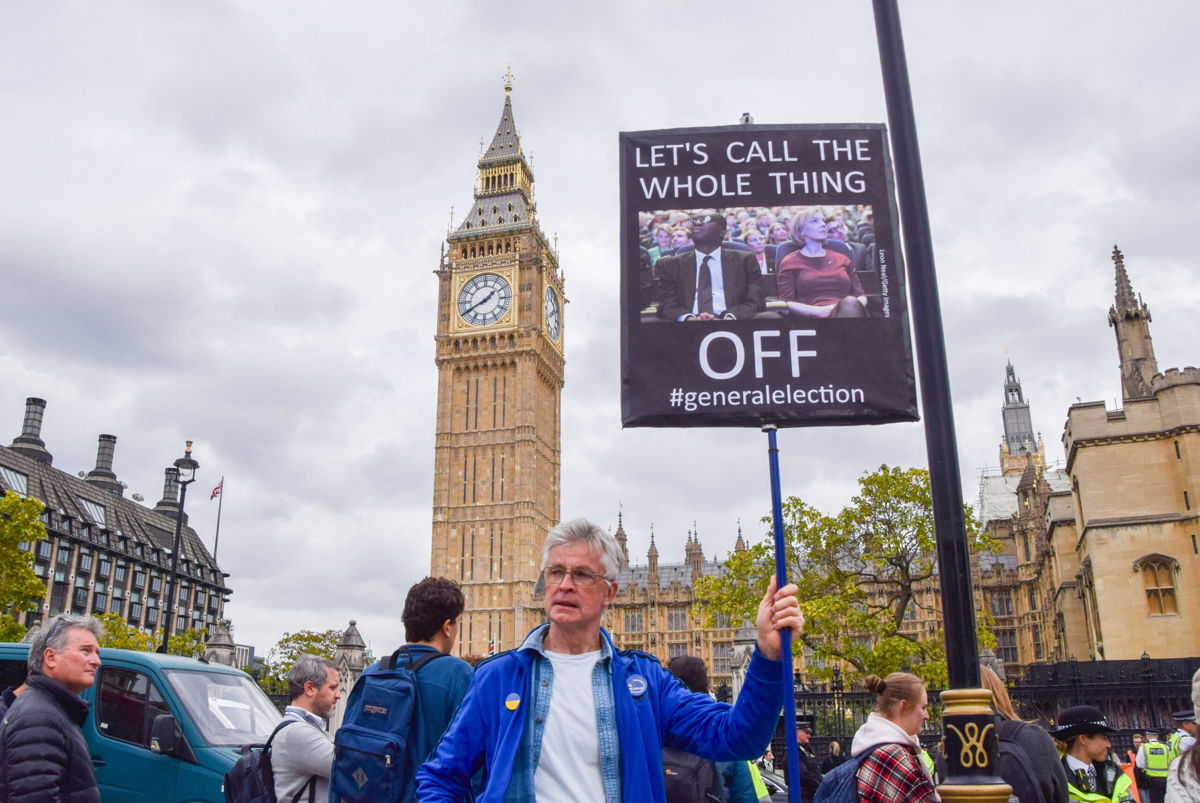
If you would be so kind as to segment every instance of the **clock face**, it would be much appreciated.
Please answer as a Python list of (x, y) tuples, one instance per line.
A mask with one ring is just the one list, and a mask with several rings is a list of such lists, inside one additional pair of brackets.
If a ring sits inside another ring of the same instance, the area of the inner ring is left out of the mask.
[(475, 326), (487, 326), (497, 323), (509, 310), (512, 300), (511, 286), (505, 278), (497, 274), (485, 273), (474, 276), (464, 284), (459, 294), (457, 303), (459, 315), (469, 324)]
[(544, 294), (544, 314), (546, 325), (546, 331), (551, 340), (558, 341), (561, 327), (560, 311), (560, 307), (557, 295), (552, 288), (546, 287)]

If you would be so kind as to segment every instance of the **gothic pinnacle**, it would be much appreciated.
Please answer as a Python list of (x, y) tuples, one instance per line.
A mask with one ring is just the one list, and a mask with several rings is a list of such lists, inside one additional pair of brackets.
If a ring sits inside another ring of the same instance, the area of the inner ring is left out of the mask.
[(1116, 285), (1115, 304), (1118, 311), (1135, 310), (1137, 304), (1127, 272), (1124, 265), (1122, 253), (1115, 244), (1112, 253), (1112, 258), (1115, 269), (1115, 279)]

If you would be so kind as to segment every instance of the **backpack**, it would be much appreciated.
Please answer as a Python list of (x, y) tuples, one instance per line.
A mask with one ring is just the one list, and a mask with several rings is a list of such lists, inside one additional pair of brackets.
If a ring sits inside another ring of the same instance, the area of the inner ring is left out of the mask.
[(720, 796), (714, 763), (695, 755), (670, 747), (664, 747), (662, 751), (662, 763), (664, 771), (664, 783), (667, 803), (700, 803), (704, 801), (720, 801)]
[[(293, 718), (284, 718), (274, 729), (264, 745), (249, 745), (243, 748), (242, 754), (224, 777), (223, 787), (226, 803), (277, 803), (271, 759), (271, 746), (276, 735), (285, 727), (299, 721)], [(304, 791), (308, 791), (311, 799), (315, 785), (315, 777), (296, 794), (295, 800), (299, 800)]]
[(1037, 778), (1033, 774), (1031, 760), (1028, 753), (1018, 741), (1018, 735), (1024, 727), (1037, 727), (1024, 722), (1007, 720), (1001, 720), (998, 729), (998, 743), (1001, 774), (1008, 769), (1011, 775), (1014, 766), (1019, 773), (1019, 777), (1005, 778), (1005, 782), (1010, 784), (1013, 793), (1021, 803), (1049, 803), (1042, 796)]
[(366, 669), (356, 682), (347, 702), (343, 724), (335, 734), (335, 757), (330, 779), (330, 800), (336, 803), (373, 803), (377, 801), (415, 801), (415, 776), (417, 768), (424, 762), (432, 746), (426, 745), (418, 709), (417, 672), (426, 664), (446, 654), (439, 652), (423, 655), (397, 667), (397, 660), (402, 653), (411, 654), (403, 646), (390, 656)]
[(856, 774), (863, 760), (873, 753), (873, 749), (867, 751), (840, 764), (824, 776), (813, 798), (813, 803), (858, 803), (859, 799)]

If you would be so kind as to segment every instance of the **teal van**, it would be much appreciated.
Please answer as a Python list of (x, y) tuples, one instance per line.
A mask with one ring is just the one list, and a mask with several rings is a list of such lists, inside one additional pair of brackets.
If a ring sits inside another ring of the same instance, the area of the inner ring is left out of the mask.
[[(234, 764), (243, 745), (264, 743), (282, 716), (249, 675), (230, 667), (177, 656), (101, 648), (102, 663), (92, 687), (80, 695), (92, 707), (83, 727), (103, 800), (107, 803), (223, 803), (222, 777)], [(0, 643), (0, 689), (22, 682), (26, 672), (28, 644)]]

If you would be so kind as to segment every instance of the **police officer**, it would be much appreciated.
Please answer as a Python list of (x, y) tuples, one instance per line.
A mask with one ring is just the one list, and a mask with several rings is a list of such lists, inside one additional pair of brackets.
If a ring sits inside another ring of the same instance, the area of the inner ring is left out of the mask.
[(1107, 723), (1102, 711), (1093, 706), (1083, 705), (1066, 709), (1060, 715), (1057, 728), (1052, 735), (1067, 745), (1066, 753), (1062, 759), (1068, 778), (1068, 792), (1072, 800), (1094, 803), (1137, 803), (1131, 779), (1116, 764), (1109, 755), (1110, 747), (1109, 734), (1117, 731)]
[(1177, 729), (1170, 735), (1167, 743), (1169, 750), (1169, 756), (1172, 761), (1196, 742), (1197, 734), (1197, 725), (1194, 709), (1172, 713), (1172, 718), (1179, 723)]
[(1148, 732), (1136, 755), (1135, 764), (1143, 775), (1148, 796), (1148, 803), (1164, 803), (1169, 763), (1169, 748), (1155, 732)]

